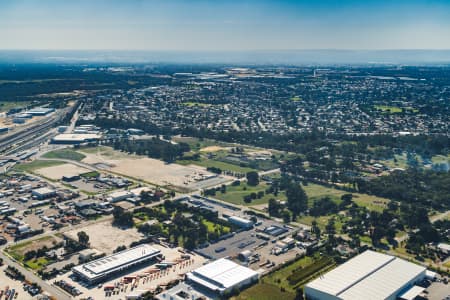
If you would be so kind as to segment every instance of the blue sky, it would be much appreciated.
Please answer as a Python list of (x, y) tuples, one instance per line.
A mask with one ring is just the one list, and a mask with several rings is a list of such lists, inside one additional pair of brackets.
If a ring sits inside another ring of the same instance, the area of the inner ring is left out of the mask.
[(227, 1), (217, 0), (202, 1), (198, 0), (72, 0), (0, 0), (0, 49), (73, 49), (150, 50), (179, 50), (186, 51), (209, 50), (258, 50), (337, 49), (450, 49), (450, 0), (433, 1), (369, 0), (312, 1), (254, 0)]

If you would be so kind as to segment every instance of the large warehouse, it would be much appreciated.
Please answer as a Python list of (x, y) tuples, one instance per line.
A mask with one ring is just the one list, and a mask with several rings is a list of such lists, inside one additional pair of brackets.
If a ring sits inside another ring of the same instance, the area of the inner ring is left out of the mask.
[(123, 271), (135, 265), (149, 261), (161, 256), (160, 250), (158, 250), (146, 244), (142, 244), (132, 248), (86, 263), (72, 268), (72, 271), (79, 276), (85, 281), (91, 284), (105, 281), (109, 276)]
[(425, 278), (426, 268), (395, 257), (368, 250), (363, 253), (355, 257), (331, 271), (319, 277), (305, 286), (305, 292), (307, 299), (311, 300), (350, 299), (372, 299), (370, 300), (383, 299), (394, 300), (410, 291), (416, 291), (415, 284), (421, 281)]
[(188, 281), (192, 283), (216, 293), (221, 294), (225, 293), (237, 288), (248, 285), (258, 280), (258, 273), (248, 268), (235, 263), (225, 258), (222, 258), (199, 268), (186, 274)]

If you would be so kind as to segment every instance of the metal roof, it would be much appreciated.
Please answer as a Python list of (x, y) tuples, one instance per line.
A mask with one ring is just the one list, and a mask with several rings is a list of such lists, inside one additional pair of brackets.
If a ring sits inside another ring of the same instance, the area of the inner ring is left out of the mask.
[(418, 286), (413, 286), (412, 288), (406, 291), (406, 292), (399, 296), (400, 299), (407, 300), (413, 300), (425, 290), (425, 288)]
[(146, 244), (143, 244), (105, 257), (89, 262), (85, 264), (74, 267), (73, 269), (81, 274), (87, 278), (92, 279), (96, 278), (115, 271), (120, 269), (127, 268), (131, 264), (146, 260), (159, 254), (160, 250), (154, 248)]
[(315, 289), (328, 294), (333, 295), (341, 299), (384, 299), (397, 291), (410, 281), (422, 273), (425, 274), (425, 268), (392, 256), (387, 255), (368, 250), (345, 263), (333, 270), (321, 276), (315, 280), (307, 284), (307, 288)]
[(213, 290), (223, 290), (238, 285), (244, 281), (256, 276), (258, 276), (258, 273), (248, 268), (235, 263), (227, 259), (223, 258), (199, 268), (188, 274), (188, 278), (201, 284)]

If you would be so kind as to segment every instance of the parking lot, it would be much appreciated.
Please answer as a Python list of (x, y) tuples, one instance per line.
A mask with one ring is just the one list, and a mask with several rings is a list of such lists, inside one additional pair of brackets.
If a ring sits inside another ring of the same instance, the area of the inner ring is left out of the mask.
[[(250, 251), (254, 256), (259, 258), (256, 260), (251, 260), (256, 264), (249, 266), (258, 270), (260, 264), (269, 260), (271, 263), (266, 264), (271, 267), (294, 258), (305, 253), (305, 249), (299, 248), (294, 244), (283, 251), (275, 254), (274, 248), (278, 247), (278, 243), (286, 238), (290, 238), (297, 229), (269, 219), (257, 218), (258, 222), (250, 229), (237, 231), (216, 242), (205, 245), (195, 250), (196, 252), (211, 259), (216, 259), (226, 257), (237, 258), (239, 254), (245, 251)], [(212, 199), (208, 199), (199, 197), (194, 197), (192, 201), (181, 200), (191, 206), (202, 206), (218, 212), (219, 217), (236, 216), (249, 220), (251, 216), (245, 214), (238, 208), (220, 202), (216, 202)]]

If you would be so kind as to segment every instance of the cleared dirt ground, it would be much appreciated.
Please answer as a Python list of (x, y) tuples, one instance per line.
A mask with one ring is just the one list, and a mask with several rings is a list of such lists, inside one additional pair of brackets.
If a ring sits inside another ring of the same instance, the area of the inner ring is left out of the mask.
[(88, 169), (84, 168), (71, 164), (65, 163), (67, 164), (65, 164), (37, 169), (35, 172), (47, 178), (54, 180), (59, 180), (64, 176), (75, 176), (91, 171)]
[(118, 246), (124, 245), (128, 247), (132, 242), (140, 240), (143, 236), (138, 232), (136, 228), (125, 229), (121, 229), (117, 227), (112, 226), (110, 221), (93, 224), (79, 229), (77, 229), (64, 233), (69, 237), (76, 240), (78, 239), (77, 234), (78, 232), (83, 231), (90, 237), (89, 241), (90, 247), (98, 250), (107, 254), (111, 254)]
[(86, 156), (82, 162), (94, 165), (100, 164), (109, 166), (109, 170), (113, 172), (145, 181), (156, 185), (165, 186), (173, 186), (187, 188), (191, 188), (195, 187), (203, 176), (210, 176), (214, 174), (206, 171), (204, 168), (192, 165), (188, 166), (184, 166), (177, 164), (168, 164), (162, 161), (141, 156), (129, 155), (103, 147), (98, 151), (83, 152)]

